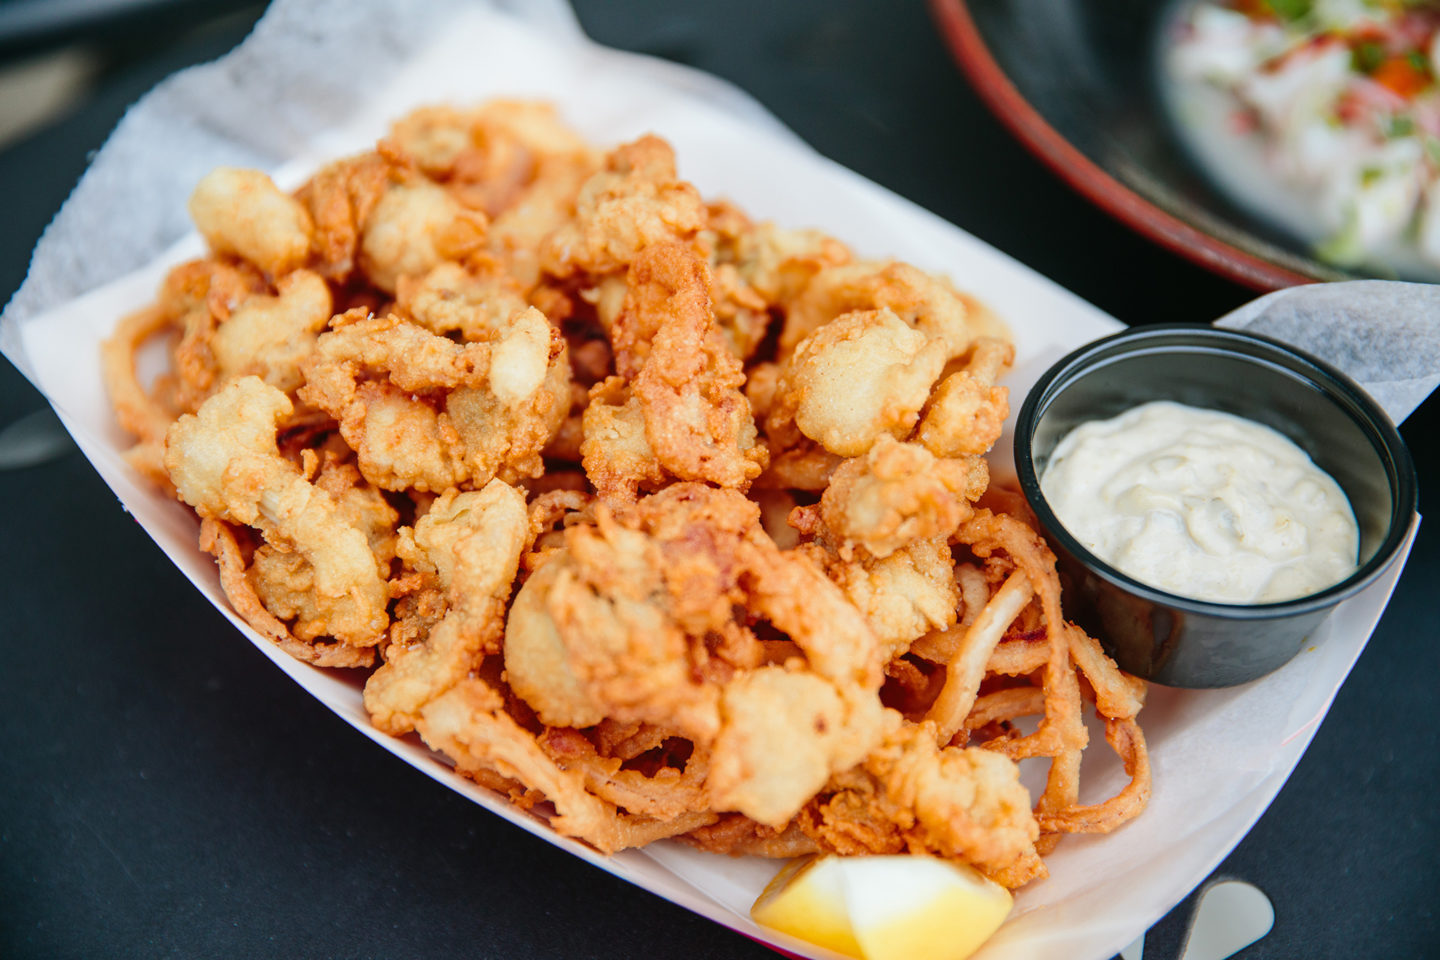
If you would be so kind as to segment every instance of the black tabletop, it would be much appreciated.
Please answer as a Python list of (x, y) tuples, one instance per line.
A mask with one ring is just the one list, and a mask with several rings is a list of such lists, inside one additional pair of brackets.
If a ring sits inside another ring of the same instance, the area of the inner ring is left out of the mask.
[[(773, 957), (761, 946), (601, 872), (500, 821), (371, 744), (309, 697), (232, 630), (129, 518), (77, 451), (38, 466), (1, 472), (0, 609), (8, 613), (0, 672), (0, 958), (219, 956), (601, 958)], [(1073, 194), (1009, 137), (959, 76), (922, 2), (741, 0), (704, 5), (586, 0), (577, 5), (585, 29), (600, 42), (696, 65), (743, 86), (820, 151), (969, 230), (1128, 323), (1210, 320), (1253, 295), (1147, 242)], [(1389, 610), (1299, 767), (1265, 816), (1216, 873), (1257, 883), (1275, 902), (1275, 931), (1240, 955), (1246, 959), (1440, 956), (1435, 890), (1440, 889), (1440, 750), (1434, 676), (1440, 533), (1431, 522), (1421, 534)], [(0, 152), (5, 228), (0, 234), (0, 293), (18, 287), (33, 243), (125, 106), (171, 70), (218, 55), (243, 37), (259, 8), (203, 1), (204, 24), (183, 23), (171, 3), (140, 29), (106, 25), (103, 82), (65, 118)], [(1423, 512), (1440, 489), (1440, 403), (1432, 399), (1401, 429), (1418, 461)], [(0, 429), (44, 404), (8, 364), (0, 364)], [(1193, 907), (1193, 895), (1151, 932), (1145, 956), (1173, 958)]]

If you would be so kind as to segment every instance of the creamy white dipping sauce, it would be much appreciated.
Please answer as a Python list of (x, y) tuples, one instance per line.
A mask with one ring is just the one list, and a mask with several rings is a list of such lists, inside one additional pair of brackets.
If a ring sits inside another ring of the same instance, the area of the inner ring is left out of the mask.
[(1040, 482), (1045, 498), (1067, 531), (1097, 556), (1137, 580), (1183, 597), (1233, 604), (1278, 602), (1311, 594), (1344, 579), (1357, 567), (1358, 529), (1350, 503), (1337, 483), (1291, 441), (1271, 428), (1237, 416), (1167, 401), (1142, 404), (1112, 419), (1082, 424), (1065, 436), (1053, 452)]

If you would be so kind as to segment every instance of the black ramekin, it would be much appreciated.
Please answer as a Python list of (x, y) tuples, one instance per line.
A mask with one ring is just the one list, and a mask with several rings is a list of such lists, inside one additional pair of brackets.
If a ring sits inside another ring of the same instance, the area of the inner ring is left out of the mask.
[[(1332, 366), (1270, 338), (1202, 325), (1165, 324), (1135, 328), (1088, 344), (1051, 366), (1029, 393), (1019, 413), (1014, 445), (1019, 482), (1060, 562), (1066, 614), (1099, 639), (1124, 670), (1161, 684), (1182, 687), (1221, 687), (1253, 680), (1283, 665), (1300, 650), (1307, 636), (1340, 602), (1364, 589), (1395, 560), (1416, 511), (1417, 487), (1411, 456), (1385, 412), (1355, 383)], [(1359, 565), (1353, 574), (1329, 588), (1294, 600), (1256, 605), (1223, 604), (1178, 596), (1137, 581), (1093, 555), (1065, 530), (1047, 503), (1038, 482), (1055, 447), (1070, 430), (1086, 421), (1108, 418), (1152, 400), (1169, 400), (1235, 414), (1274, 428), (1297, 444), (1340, 485), (1353, 506), (1360, 531)]]

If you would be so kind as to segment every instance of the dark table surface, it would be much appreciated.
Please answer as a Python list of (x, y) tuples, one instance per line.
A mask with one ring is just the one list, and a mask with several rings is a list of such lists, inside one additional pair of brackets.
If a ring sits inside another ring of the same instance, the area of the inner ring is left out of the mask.
[[(122, 509), (77, 451), (41, 465), (0, 473), (5, 550), (0, 551), (0, 608), (8, 613), (0, 687), (0, 957), (204, 956), (726, 958), (773, 956), (765, 948), (586, 865), (477, 808), (360, 737), (271, 666), (196, 593)], [(689, 63), (737, 82), (821, 151), (1012, 254), (1127, 323), (1212, 320), (1252, 294), (1146, 242), (1072, 194), (1007, 135), (959, 76), (922, 3), (745, 0), (704, 5), (588, 0), (577, 4), (585, 29), (600, 42)], [(1440, 728), (1434, 676), (1440, 529), (1425, 525), (1387, 614), (1294, 775), (1264, 817), (1216, 873), (1257, 883), (1275, 901), (1275, 931), (1240, 955), (1248, 959), (1439, 956)], [(172, 70), (219, 55), (242, 38), (260, 8), (202, 1), (198, 16), (106, 27), (103, 82), (67, 116), (0, 152), (5, 228), (0, 234), (0, 293), (18, 287), (34, 242), (127, 104)], [(1418, 463), (1423, 512), (1440, 489), (1440, 404), (1432, 399), (1402, 429)], [(44, 406), (42, 398), (7, 364), (0, 363), (0, 427)], [(1193, 906), (1193, 895), (1151, 932), (1146, 957), (1174, 957)]]

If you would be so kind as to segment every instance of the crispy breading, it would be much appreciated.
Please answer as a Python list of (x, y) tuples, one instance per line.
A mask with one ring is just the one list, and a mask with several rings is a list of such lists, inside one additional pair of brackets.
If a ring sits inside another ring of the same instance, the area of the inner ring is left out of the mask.
[[(678, 177), (673, 149), (653, 134), (602, 152), (583, 142), (548, 104), (503, 100), (472, 106), (423, 108), (399, 120), (373, 150), (330, 163), (289, 196), (258, 171), (218, 170), (197, 186), (191, 208), (212, 254), (172, 269), (152, 306), (123, 320), (103, 349), (102, 368), (120, 426), (137, 438), (129, 462), (193, 508), (235, 613), (287, 653), (318, 666), (368, 669), (362, 700), (377, 730), (418, 735), (461, 774), (605, 853), (673, 836), (704, 851), (763, 856), (913, 852), (966, 861), (1011, 888), (1045, 874), (1042, 858), (1065, 832), (1110, 832), (1144, 808), (1152, 774), (1136, 718), (1146, 691), (1062, 614), (1055, 562), (1021, 499), (991, 489), (985, 460), (1009, 409), (1001, 377), (1015, 357), (1003, 324), (976, 300), (909, 264), (859, 260), (828, 234), (762, 223)], [(1093, 705), (1131, 781), (1107, 801), (1080, 803), (1085, 703)], [(1049, 763), (1044, 790), (1031, 802), (1015, 766), (1026, 757)], [(151, 381), (139, 355), (164, 345), (170, 366)]]
[(800, 342), (783, 367), (766, 431), (784, 437), (784, 425), (793, 421), (795, 429), (830, 452), (846, 458), (862, 455), (884, 434), (901, 440), (911, 433), (946, 362), (945, 343), (910, 327), (888, 309), (845, 313)]
[(388, 624), (386, 583), (365, 533), (351, 524), (330, 494), (304, 479), (299, 470), (279, 454), (275, 439), (276, 425), (294, 409), (285, 394), (251, 375), (234, 380), (192, 414), (181, 417), (167, 433), (164, 463), (180, 497), (204, 517), (257, 528), (274, 549), (296, 552), (306, 563), (314, 623), (303, 631), (313, 636), (328, 635), (355, 646), (372, 646), (380, 641)]
[(300, 202), (278, 189), (267, 175), (259, 171), (226, 167), (220, 167), (205, 176), (197, 185), (189, 201), (189, 211), (198, 229), (215, 252), (223, 254), (232, 254), (249, 261), (271, 276), (278, 277), (304, 264), (310, 255), (314, 224), (307, 210)]
[(522, 555), (530, 543), (529, 517), (523, 495), (500, 480), (492, 480), (483, 490), (464, 493), (446, 492), (411, 529), (402, 530), (398, 551), (412, 568), (435, 575), (447, 598), (450, 609), (419, 644), (391, 645), (385, 650), (385, 662), (365, 683), (365, 704), (374, 725), (395, 735), (413, 728), (423, 707), (468, 676), (486, 654), (498, 653), (505, 628), (505, 610)]

